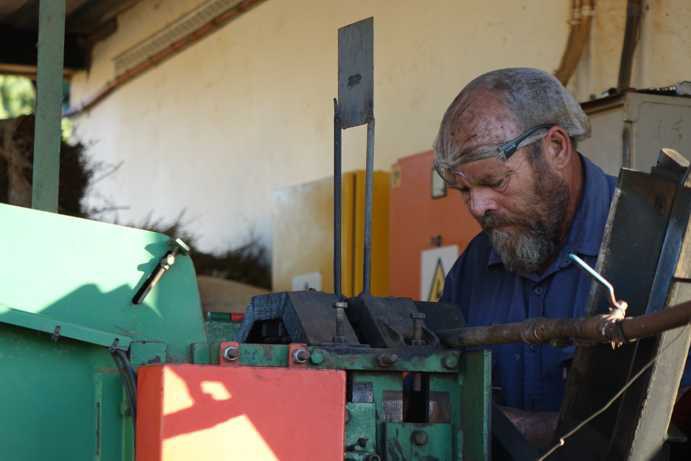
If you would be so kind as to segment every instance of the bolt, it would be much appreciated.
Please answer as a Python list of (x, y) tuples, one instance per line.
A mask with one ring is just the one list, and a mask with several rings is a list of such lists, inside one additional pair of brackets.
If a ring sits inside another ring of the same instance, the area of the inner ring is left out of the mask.
[(311, 353), (309, 357), (311, 363), (315, 365), (318, 365), (324, 362), (325, 358), (325, 353), (323, 350), (319, 349), (314, 349)]
[(304, 349), (305, 348), (301, 348), (299, 349), (295, 349), (293, 352), (293, 360), (297, 363), (302, 364), (306, 363), (310, 355), (308, 350)]
[(378, 354), (377, 359), (378, 365), (385, 368), (390, 366), (396, 363), (399, 358), (397, 354), (393, 353), (383, 353), (379, 355)]
[(223, 354), (224, 359), (228, 361), (234, 361), (239, 359), (240, 357), (240, 352), (239, 347), (235, 346), (229, 346), (224, 349)]
[(425, 431), (417, 430), (412, 433), (411, 438), (414, 444), (418, 446), (422, 446), (427, 444), (428, 440), (428, 436)]
[(415, 312), (410, 314), (410, 316), (413, 321), (413, 338), (410, 345), (424, 345), (423, 335), (424, 321), (426, 318), (426, 314), (419, 312)]
[(454, 369), (458, 367), (458, 356), (455, 354), (450, 354), (443, 357), (442, 362), (443, 367), (447, 369)]
[(346, 343), (345, 332), (345, 324), (346, 318), (345, 311), (348, 307), (347, 302), (343, 301), (337, 301), (333, 306), (336, 311), (336, 333), (333, 339), (333, 343)]

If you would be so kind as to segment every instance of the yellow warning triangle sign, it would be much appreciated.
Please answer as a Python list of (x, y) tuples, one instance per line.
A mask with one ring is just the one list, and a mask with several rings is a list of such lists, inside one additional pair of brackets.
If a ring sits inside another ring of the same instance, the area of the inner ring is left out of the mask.
[(443, 292), (445, 277), (443, 266), (441, 258), (438, 258), (437, 263), (435, 267), (428, 294), (427, 301), (434, 302), (438, 301), (441, 297)]

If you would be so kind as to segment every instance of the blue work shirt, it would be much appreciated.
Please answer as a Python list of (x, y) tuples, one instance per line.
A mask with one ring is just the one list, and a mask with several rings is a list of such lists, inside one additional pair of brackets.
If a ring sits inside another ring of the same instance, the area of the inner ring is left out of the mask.
[[(468, 326), (481, 326), (521, 321), (533, 317), (564, 318), (584, 317), (592, 280), (568, 258), (569, 253), (576, 253), (591, 266), (595, 265), (617, 179), (608, 175), (586, 158), (581, 155), (584, 177), (584, 187), (567, 239), (556, 258), (544, 273), (523, 275), (506, 270), (499, 256), (491, 246), (488, 236), (483, 232), (474, 238), (447, 275), (441, 301), (456, 304), (461, 308)], [(532, 411), (558, 411), (564, 392), (565, 378), (564, 365), (573, 357), (574, 347), (558, 348), (548, 345), (509, 344), (492, 346), (493, 383), (496, 403)]]

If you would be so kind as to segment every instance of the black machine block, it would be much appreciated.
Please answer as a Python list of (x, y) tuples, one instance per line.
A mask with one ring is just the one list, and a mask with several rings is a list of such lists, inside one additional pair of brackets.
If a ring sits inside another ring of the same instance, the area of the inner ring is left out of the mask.
[[(282, 335), (276, 335), (273, 331), (271, 337), (284, 336), (287, 342), (305, 343), (312, 345), (332, 343), (336, 332), (336, 314), (334, 306), (338, 299), (334, 294), (314, 291), (297, 291), (274, 293), (253, 297), (251, 302), (246, 311), (245, 318), (239, 334), (240, 342), (264, 342), (268, 335), (260, 331), (262, 326), (275, 325), (277, 329), (282, 330)], [(346, 320), (343, 325), (343, 334), (346, 344), (358, 344), (358, 339), (350, 324)]]

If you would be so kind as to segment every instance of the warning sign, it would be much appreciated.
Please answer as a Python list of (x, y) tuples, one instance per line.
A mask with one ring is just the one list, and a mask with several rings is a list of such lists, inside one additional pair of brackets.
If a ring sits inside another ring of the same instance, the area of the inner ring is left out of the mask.
[(421, 256), (421, 290), (420, 299), (426, 301), (438, 301), (443, 293), (444, 281), (446, 275), (453, 265), (458, 256), (458, 247), (455, 245), (448, 246), (422, 251)]

